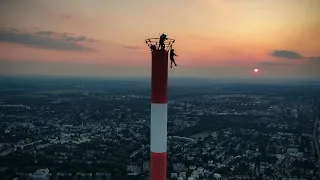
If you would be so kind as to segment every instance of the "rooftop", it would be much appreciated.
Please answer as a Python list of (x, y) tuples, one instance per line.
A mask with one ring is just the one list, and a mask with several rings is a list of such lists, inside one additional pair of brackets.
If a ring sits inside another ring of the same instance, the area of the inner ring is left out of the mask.
[(49, 169), (47, 168), (45, 169), (39, 169), (33, 174), (36, 175), (41, 175), (45, 174), (49, 172)]

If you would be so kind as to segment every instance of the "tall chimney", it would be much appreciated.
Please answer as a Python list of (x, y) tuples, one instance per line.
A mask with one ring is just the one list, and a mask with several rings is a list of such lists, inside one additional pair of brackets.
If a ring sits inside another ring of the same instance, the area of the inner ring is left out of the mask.
[(150, 180), (166, 180), (167, 160), (167, 98), (168, 76), (168, 50), (171, 48), (174, 41), (173, 39), (169, 39), (165, 42), (166, 48), (159, 50), (158, 44), (159, 38), (154, 38), (148, 39), (146, 41), (152, 52), (152, 62), (151, 85), (151, 133), (150, 152), (151, 150), (150, 159)]

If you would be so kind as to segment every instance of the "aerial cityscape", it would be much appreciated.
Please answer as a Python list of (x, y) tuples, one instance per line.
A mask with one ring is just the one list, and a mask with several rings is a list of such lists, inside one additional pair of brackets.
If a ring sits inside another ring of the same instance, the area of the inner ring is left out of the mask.
[(46, 1), (42, 0), (0, 0), (0, 180), (320, 180), (320, 0), (164, 0), (160, 1), (140, 0), (67, 0)]
[[(150, 83), (148, 79), (128, 80), (79, 79), (75, 78), (4, 78), (0, 82), (0, 143), (0, 176), (4, 179), (30, 179), (42, 171), (43, 177), (46, 171), (50, 179), (106, 179), (110, 180), (137, 179), (147, 179), (149, 171), (150, 135)], [(196, 179), (201, 180), (218, 178), (225, 179), (277, 179), (282, 178), (319, 179), (319, 111), (320, 84), (311, 83), (284, 85), (237, 83), (232, 84), (210, 81), (170, 79), (169, 83), (168, 122), (168, 160), (167, 175), (169, 179), (190, 180)]]

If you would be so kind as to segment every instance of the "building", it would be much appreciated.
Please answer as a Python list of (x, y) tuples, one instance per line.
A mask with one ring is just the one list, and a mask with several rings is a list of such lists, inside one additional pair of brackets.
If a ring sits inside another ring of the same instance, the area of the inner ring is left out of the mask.
[(49, 169), (47, 168), (45, 169), (38, 169), (34, 174), (33, 172), (32, 179), (35, 180), (49, 180)]

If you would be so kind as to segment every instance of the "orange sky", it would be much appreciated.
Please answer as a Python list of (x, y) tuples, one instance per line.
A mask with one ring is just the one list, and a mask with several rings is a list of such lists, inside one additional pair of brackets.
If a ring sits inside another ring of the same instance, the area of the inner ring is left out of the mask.
[(258, 0), (174, 0), (151, 1), (147, 0), (89, 0), (53, 0), (30, 0), (26, 1), (10, 0), (2, 0), (0, 4), (0, 74), (40, 74), (63, 75), (96, 76), (150, 76), (150, 52), (143, 40), (147, 37), (154, 37), (163, 32), (176, 39), (175, 48), (176, 52), (179, 56), (177, 59), (178, 67), (170, 70), (171, 76), (197, 76), (227, 78), (252, 77), (253, 68), (260, 68), (259, 76), (263, 77), (296, 78), (315, 78), (320, 77), (320, 0)]

